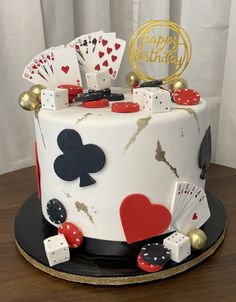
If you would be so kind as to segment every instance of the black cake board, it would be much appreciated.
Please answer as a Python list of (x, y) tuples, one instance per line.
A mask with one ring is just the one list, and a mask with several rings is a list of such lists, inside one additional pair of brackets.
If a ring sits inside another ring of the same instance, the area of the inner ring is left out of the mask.
[[(124, 255), (114, 256), (114, 250), (119, 251), (119, 247), (116, 242), (112, 241), (99, 240), (97, 255), (90, 253), (89, 246), (96, 246), (96, 240), (84, 238), (85, 246), (88, 246), (88, 250), (78, 249), (71, 250), (71, 257), (70, 261), (50, 267), (44, 250), (43, 240), (50, 236), (57, 234), (57, 228), (52, 226), (44, 219), (41, 209), (41, 203), (37, 198), (37, 193), (33, 194), (21, 207), (16, 215), (14, 228), (16, 245), (22, 255), (35, 267), (53, 276), (70, 281), (98, 285), (123, 285), (141, 283), (167, 278), (183, 272), (195, 266), (213, 254), (221, 244), (224, 238), (226, 225), (226, 218), (224, 208), (220, 200), (215, 197), (207, 190), (207, 195), (211, 216), (201, 229), (207, 234), (207, 245), (204, 250), (196, 251), (192, 251), (191, 255), (179, 264), (172, 261), (167, 263), (163, 270), (153, 273), (147, 273), (138, 268), (136, 260), (138, 252), (141, 248), (144, 242), (132, 249), (133, 253), (131, 257)], [(107, 247), (114, 246), (110, 255), (106, 255), (98, 248), (104, 245)], [(163, 238), (169, 235), (155, 237), (154, 242), (162, 242)], [(126, 243), (118, 243), (123, 246), (127, 245), (129, 247)]]

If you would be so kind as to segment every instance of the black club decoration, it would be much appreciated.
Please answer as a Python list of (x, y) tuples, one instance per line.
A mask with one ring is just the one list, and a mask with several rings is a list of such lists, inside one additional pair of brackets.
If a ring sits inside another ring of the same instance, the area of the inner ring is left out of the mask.
[(58, 177), (66, 181), (72, 181), (80, 177), (80, 187), (83, 187), (91, 185), (97, 182), (88, 174), (97, 172), (102, 169), (105, 163), (105, 154), (101, 148), (94, 144), (89, 144), (83, 145), (82, 140), (80, 134), (76, 131), (72, 129), (65, 129), (58, 134), (57, 142), (59, 147), (63, 153), (56, 158), (54, 162), (54, 170)]
[(198, 160), (199, 166), (202, 170), (200, 177), (201, 179), (205, 179), (206, 177), (206, 173), (209, 167), (211, 159), (211, 127), (209, 126), (204, 136), (200, 147)]

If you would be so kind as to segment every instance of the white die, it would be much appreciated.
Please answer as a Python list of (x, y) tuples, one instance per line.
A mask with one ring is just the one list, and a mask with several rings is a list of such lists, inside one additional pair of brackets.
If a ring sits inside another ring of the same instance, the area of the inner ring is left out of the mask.
[(137, 102), (140, 106), (140, 109), (144, 108), (144, 105), (143, 101), (144, 93), (145, 89), (143, 88), (134, 88), (133, 91), (133, 102)]
[(70, 256), (69, 247), (64, 235), (63, 234), (59, 234), (48, 238), (44, 240), (44, 246), (48, 261), (50, 266), (53, 266), (70, 260)]
[(170, 112), (171, 100), (170, 92), (167, 91), (163, 89), (157, 88), (154, 89), (150, 88), (149, 89), (145, 89), (143, 93), (143, 102), (145, 111), (152, 113), (157, 113)]
[(178, 263), (182, 261), (191, 254), (191, 247), (190, 238), (178, 232), (176, 232), (171, 235), (165, 238), (163, 242), (163, 245), (170, 250), (170, 259)]
[(55, 89), (45, 89), (41, 90), (41, 107), (42, 109), (57, 110), (62, 109), (68, 107), (68, 90), (66, 89), (61, 89), (57, 88)]
[(92, 89), (97, 90), (108, 88), (111, 86), (111, 79), (108, 71), (102, 71), (104, 72), (92, 73), (86, 73), (86, 78), (88, 89)]

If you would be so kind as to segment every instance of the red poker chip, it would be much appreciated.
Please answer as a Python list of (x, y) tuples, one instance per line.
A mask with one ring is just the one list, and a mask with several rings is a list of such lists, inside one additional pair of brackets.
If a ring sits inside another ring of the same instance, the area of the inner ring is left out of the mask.
[(75, 97), (79, 94), (83, 93), (83, 89), (82, 87), (78, 85), (62, 84), (58, 86), (58, 88), (65, 89), (69, 90), (68, 91), (68, 97), (69, 103), (73, 103)]
[(155, 272), (160, 271), (163, 267), (165, 265), (156, 265), (150, 264), (144, 261), (140, 255), (138, 255), (137, 261), (138, 267), (147, 272)]
[(62, 84), (57, 87), (59, 88), (66, 89), (68, 90), (68, 94), (71, 95), (75, 95), (83, 93), (83, 89), (82, 87), (78, 85)]
[(72, 223), (68, 222), (64, 222), (58, 229), (58, 234), (63, 234), (65, 237), (67, 241), (70, 248), (77, 248), (82, 244), (83, 240), (83, 235), (79, 228)]
[(129, 113), (136, 112), (140, 110), (140, 107), (138, 103), (133, 103), (135, 102), (126, 101), (128, 102), (120, 102), (112, 103), (112, 112), (121, 113)]
[(176, 91), (173, 94), (173, 98), (176, 103), (182, 105), (194, 105), (198, 104), (200, 100), (200, 96), (198, 92), (192, 89), (181, 89)]
[(83, 107), (88, 108), (101, 108), (108, 107), (109, 105), (109, 101), (107, 99), (103, 98), (103, 99), (94, 100), (90, 101), (84, 101), (82, 104)]

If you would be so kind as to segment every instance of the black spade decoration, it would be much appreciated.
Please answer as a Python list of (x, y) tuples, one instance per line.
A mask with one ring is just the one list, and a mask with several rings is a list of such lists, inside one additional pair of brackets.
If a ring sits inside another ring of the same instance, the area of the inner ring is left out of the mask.
[(57, 157), (54, 162), (54, 169), (57, 176), (66, 181), (72, 181), (80, 177), (80, 187), (83, 187), (91, 185), (97, 182), (88, 174), (97, 172), (102, 169), (105, 163), (105, 154), (101, 148), (94, 144), (89, 144), (83, 145), (82, 140), (78, 132), (72, 129), (65, 129), (59, 133), (57, 140), (58, 145), (61, 150), (63, 154)]
[(211, 160), (211, 127), (209, 126), (207, 130), (200, 146), (199, 155), (198, 160), (199, 166), (202, 170), (200, 177), (201, 179), (205, 179), (206, 177), (206, 173), (209, 167)]
[(58, 224), (59, 224), (63, 223), (66, 219), (66, 211), (62, 203), (57, 199), (52, 199), (49, 201), (48, 202), (46, 207), (49, 218), (53, 223)]

